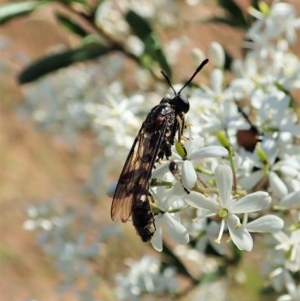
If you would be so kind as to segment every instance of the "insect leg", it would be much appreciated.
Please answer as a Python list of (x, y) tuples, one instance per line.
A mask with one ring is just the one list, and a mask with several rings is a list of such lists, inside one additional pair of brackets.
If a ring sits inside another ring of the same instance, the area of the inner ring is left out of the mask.
[(176, 180), (180, 182), (182, 186), (185, 191), (185, 192), (189, 194), (190, 192), (186, 187), (185, 188), (182, 182), (182, 179), (178, 168), (178, 164), (172, 159), (174, 158), (169, 158), (170, 163), (169, 164), (169, 169)]
[(176, 115), (176, 119), (177, 123), (176, 129), (178, 130), (178, 141), (181, 142), (181, 138), (183, 134), (184, 128), (185, 130), (185, 113), (183, 112), (180, 114)]
[(168, 140), (164, 140), (163, 143), (162, 147), (159, 153), (158, 159), (162, 159), (165, 156), (169, 161), (169, 169), (175, 179), (181, 183), (184, 190), (188, 193), (190, 193), (190, 191), (183, 186), (181, 176), (179, 170), (178, 165), (174, 160), (172, 156), (171, 145), (172, 145)]

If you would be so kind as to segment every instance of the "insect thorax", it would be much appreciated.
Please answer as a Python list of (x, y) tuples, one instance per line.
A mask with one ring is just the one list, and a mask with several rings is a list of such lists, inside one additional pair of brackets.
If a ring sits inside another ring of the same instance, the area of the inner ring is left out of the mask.
[(146, 127), (148, 131), (152, 131), (159, 130), (166, 127), (170, 127), (174, 123), (175, 119), (175, 111), (173, 107), (167, 102), (163, 103), (161, 103), (153, 108), (150, 113), (149, 113), (145, 122)]

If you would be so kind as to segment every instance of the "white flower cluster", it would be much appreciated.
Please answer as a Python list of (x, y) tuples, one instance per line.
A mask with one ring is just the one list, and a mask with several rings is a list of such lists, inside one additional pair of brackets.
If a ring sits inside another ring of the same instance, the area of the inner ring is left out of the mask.
[(141, 295), (148, 293), (154, 294), (153, 296), (162, 294), (163, 293), (175, 293), (177, 285), (178, 285), (174, 268), (169, 267), (163, 268), (160, 259), (149, 256), (144, 256), (138, 261), (133, 261), (129, 262), (130, 269), (127, 274), (120, 274), (116, 275), (117, 289), (117, 295), (119, 300), (133, 300), (131, 301), (139, 300)]
[[(107, 228), (102, 227), (91, 219), (91, 208), (79, 208), (64, 205), (62, 201), (57, 199), (51, 199), (37, 204), (33, 204), (27, 208), (28, 219), (24, 223), (23, 227), (28, 231), (36, 231), (38, 234), (38, 243), (42, 249), (52, 261), (54, 266), (60, 273), (62, 277), (58, 289), (61, 293), (74, 291), (78, 298), (82, 300), (94, 300), (93, 293), (98, 288), (100, 280), (91, 264), (95, 262), (99, 257), (104, 255), (103, 244), (108, 237), (117, 235), (117, 229), (111, 226)], [(93, 236), (97, 239), (90, 240), (91, 231), (90, 227), (91, 223), (96, 231)], [(80, 281), (80, 289), (73, 290)], [(80, 232), (77, 226), (80, 225)]]
[[(130, 97), (125, 95), (122, 82), (115, 79), (125, 59), (120, 55), (112, 55), (99, 65), (78, 65), (58, 71), (55, 75), (51, 75), (41, 79), (25, 90), (25, 100), (18, 112), (24, 116), (29, 116), (35, 121), (38, 128), (43, 131), (49, 132), (61, 139), (73, 150), (77, 148), (80, 135), (85, 132), (92, 133), (96, 139), (96, 143), (99, 148), (99, 154), (94, 161), (95, 166), (91, 168), (91, 178), (86, 187), (91, 192), (98, 197), (100, 191), (105, 191), (106, 181), (106, 174), (113, 171), (122, 164), (127, 151), (131, 147), (134, 137), (143, 119), (141, 119), (154, 104), (154, 99), (159, 98), (154, 92), (149, 95), (143, 94), (136, 94)], [(98, 82), (102, 84), (99, 88)]]
[[(85, 130), (92, 130), (97, 136), (98, 144), (107, 146), (107, 151), (104, 155), (109, 156), (113, 141), (115, 146), (129, 148), (132, 142), (132, 137), (135, 133), (141, 120), (137, 117), (146, 109), (142, 109), (144, 101), (144, 96), (140, 95), (136, 95), (131, 98), (125, 96), (121, 82), (112, 80), (123, 65), (123, 59), (117, 56), (113, 56), (108, 58), (106, 62), (101, 64), (101, 67), (94, 65), (86, 66), (80, 65), (59, 71), (55, 76), (50, 76), (39, 80), (38, 84), (28, 88), (26, 92), (26, 100), (22, 108), (23, 114), (31, 114), (40, 129), (50, 131), (72, 144), (76, 144), (76, 139), (81, 132)], [(104, 84), (99, 90), (98, 81)]]
[[(208, 245), (221, 255), (227, 252), (226, 248), (231, 242), (240, 250), (252, 251), (255, 247), (252, 233), (268, 233), (273, 242), (268, 245), (270, 256), (265, 268), (265, 273), (272, 277), (271, 284), (277, 292), (287, 291), (277, 300), (299, 300), (300, 293), (299, 285), (293, 277), (300, 269), (300, 154), (299, 139), (300, 135), (299, 114), (296, 109), (298, 100), (294, 95), (294, 91), (300, 88), (300, 59), (289, 48), (296, 40), (296, 31), (300, 26), (300, 20), (291, 4), (276, 1), (269, 7), (263, 4), (260, 11), (253, 9), (249, 10), (257, 19), (246, 33), (248, 51), (244, 58), (232, 62), (232, 74), (228, 77), (224, 69), (225, 55), (222, 46), (213, 42), (208, 54), (212, 68), (209, 86), (189, 89), (191, 108), (187, 115), (187, 130), (182, 144), (178, 143), (173, 148), (173, 157), (179, 168), (180, 180), (174, 178), (169, 169), (169, 161), (157, 163), (152, 173), (150, 192), (155, 201), (152, 205), (155, 219), (156, 231), (151, 241), (152, 246), (159, 251), (163, 251), (164, 237), (179, 244), (188, 244), (199, 252), (205, 252)], [(56, 101), (46, 101), (35, 92), (27, 97), (34, 116), (43, 126), (52, 128), (58, 125), (68, 134), (87, 128), (95, 131), (104, 150), (101, 169), (116, 160), (108, 160), (120, 146), (128, 150), (148, 109), (155, 104), (142, 93), (129, 98), (125, 96), (120, 85), (116, 83), (94, 90), (89, 84), (95, 77), (92, 71), (87, 80), (84, 74), (82, 82), (68, 91), (54, 95), (49, 90), (49, 97)], [(137, 300), (145, 293), (173, 292), (176, 287), (173, 268), (161, 269), (160, 260), (145, 256), (140, 262), (130, 262), (131, 268), (127, 274), (117, 276), (117, 293), (120, 300)], [(81, 239), (69, 248), (52, 251), (56, 254), (74, 255), (73, 249), (79, 247), (79, 255), (85, 257), (87, 253), (81, 249), (82, 243)], [(48, 218), (45, 222), (27, 222), (27, 227), (49, 227)], [(157, 102), (162, 97), (154, 92)], [(64, 75), (60, 83), (65, 86)], [(42, 86), (43, 94), (48, 86)], [(202, 52), (195, 49), (194, 54)], [(111, 65), (106, 69), (111, 70)]]
[[(231, 240), (239, 249), (249, 251), (253, 250), (253, 240), (250, 232), (271, 233), (278, 243), (270, 247), (274, 256), (270, 257), (270, 264), (269, 275), (275, 277), (272, 282), (278, 292), (286, 289), (289, 294), (281, 296), (278, 300), (298, 300), (300, 288), (291, 275), (300, 270), (300, 233), (298, 229), (300, 222), (300, 152), (299, 142), (300, 132), (299, 117), (295, 108), (298, 100), (293, 97), (293, 91), (300, 88), (300, 60), (289, 48), (296, 38), (295, 30), (300, 27), (300, 19), (296, 17), (295, 11), (292, 5), (276, 1), (267, 11), (259, 12), (253, 9), (252, 13), (258, 17), (245, 36), (252, 41), (247, 44), (248, 50), (244, 59), (233, 61), (233, 79), (227, 81), (223, 68), (225, 55), (221, 46), (216, 43), (212, 44), (209, 57), (214, 68), (211, 73), (210, 86), (190, 90), (191, 111), (186, 115), (191, 126), (184, 145), (184, 151), (178, 147), (173, 147), (173, 156), (180, 168), (181, 182), (176, 181), (168, 169), (168, 162), (159, 165), (153, 170), (152, 177), (158, 182), (168, 183), (168, 186), (154, 186), (149, 189), (156, 202), (154, 206), (156, 231), (150, 243), (159, 251), (163, 251), (162, 236), (164, 223), (169, 234), (163, 234), (180, 244), (186, 244), (191, 240), (198, 240), (196, 247), (200, 250), (205, 250), (203, 243), (210, 243), (217, 252), (222, 254), (226, 251), (220, 244), (224, 231), (228, 232)], [(189, 223), (187, 219), (192, 208), (196, 210), (194, 223)], [(291, 212), (293, 218), (283, 220), (279, 217), (283, 211)], [(280, 290), (276, 284), (281, 275), (281, 285)], [(278, 258), (282, 258), (279, 264)]]

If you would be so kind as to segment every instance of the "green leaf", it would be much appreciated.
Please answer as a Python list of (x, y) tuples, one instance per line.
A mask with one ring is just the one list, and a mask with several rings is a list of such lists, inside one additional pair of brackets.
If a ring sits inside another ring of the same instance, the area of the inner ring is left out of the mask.
[(232, 20), (233, 23), (238, 24), (242, 27), (246, 27), (248, 23), (246, 19), (245, 20), (245, 15), (244, 13), (238, 5), (232, 0), (218, 0), (218, 4), (224, 9), (225, 9)]
[(240, 15), (242, 12), (240, 8), (235, 2), (236, 1), (230, 0), (218, 0), (218, 4), (226, 10), (231, 14), (234, 15)]
[(157, 63), (163, 70), (165, 70), (171, 79), (171, 70), (163, 50), (162, 45), (158, 36), (156, 32), (152, 28), (148, 21), (144, 18), (133, 11), (129, 10), (126, 14), (125, 18), (129, 25), (133, 33), (143, 42), (145, 47), (144, 52), (139, 59), (141, 63), (144, 67), (148, 69), (152, 69), (153, 63)]
[(205, 19), (204, 22), (216, 23), (223, 24), (225, 24), (234, 27), (240, 28), (241, 27), (247, 29), (245, 28), (249, 28), (245, 25), (243, 23), (242, 25), (240, 21), (234, 18), (230, 17), (211, 17), (213, 18)]
[(48, 2), (48, 1), (28, 1), (24, 2), (17, 2), (6, 4), (0, 5), (0, 24), (2, 24), (17, 16), (28, 14), (32, 12), (41, 6)]
[(259, 4), (260, 0), (252, 0), (251, 2), (251, 6), (255, 8), (255, 9), (259, 9)]
[(86, 0), (58, 0), (56, 1), (61, 2), (68, 5), (74, 3), (79, 3), (85, 5), (83, 6), (87, 6), (88, 4)]
[(144, 42), (145, 44), (145, 51), (144, 49), (145, 54), (151, 57), (153, 61), (154, 61), (159, 64), (160, 68), (164, 70), (169, 76), (171, 79), (171, 70), (161, 45), (159, 38), (155, 32), (151, 32), (153, 33), (147, 37)]
[(56, 16), (60, 23), (66, 28), (73, 33), (74, 33), (84, 38), (84, 37), (88, 36), (89, 33), (82, 28), (77, 22), (71, 19), (67, 16), (63, 14), (59, 13), (57, 13)]
[(127, 22), (130, 26), (132, 31), (137, 37), (143, 41), (148, 38), (148, 37), (153, 31), (148, 21), (144, 18), (139, 15), (135, 12), (131, 10), (130, 10), (126, 13), (125, 17)]
[(65, 51), (61, 53), (54, 54), (41, 59), (33, 63), (26, 68), (19, 74), (18, 79), (19, 83), (22, 84), (28, 83), (34, 81), (40, 77), (64, 67), (66, 67), (77, 62), (93, 59), (97, 57), (105, 55), (115, 49), (111, 47), (104, 46), (100, 42), (93, 39), (92, 41), (90, 40), (79, 48)]

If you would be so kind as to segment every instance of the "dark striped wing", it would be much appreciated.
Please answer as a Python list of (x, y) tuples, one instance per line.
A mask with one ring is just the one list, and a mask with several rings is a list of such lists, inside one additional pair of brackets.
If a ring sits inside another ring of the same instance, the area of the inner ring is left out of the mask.
[(153, 124), (153, 130), (151, 130), (151, 123), (147, 122), (149, 115), (143, 124), (136, 138), (130, 151), (120, 176), (113, 199), (111, 209), (111, 216), (112, 220), (116, 220), (119, 216), (122, 222), (125, 222), (131, 217), (132, 203), (141, 199), (141, 197), (148, 194), (148, 185), (152, 170), (163, 138), (167, 127), (167, 122), (164, 122), (158, 130)]

